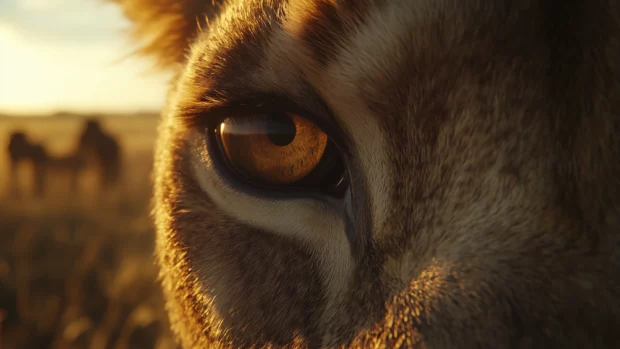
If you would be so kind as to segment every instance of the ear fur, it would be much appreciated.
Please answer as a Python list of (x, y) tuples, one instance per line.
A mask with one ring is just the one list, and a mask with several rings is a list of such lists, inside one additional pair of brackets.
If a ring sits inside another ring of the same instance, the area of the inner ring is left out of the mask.
[(190, 45), (202, 27), (208, 25), (208, 21), (218, 13), (223, 0), (110, 0), (122, 6), (125, 14), (133, 23), (131, 35), (140, 45), (136, 53), (155, 57), (159, 68), (169, 68), (184, 61)]

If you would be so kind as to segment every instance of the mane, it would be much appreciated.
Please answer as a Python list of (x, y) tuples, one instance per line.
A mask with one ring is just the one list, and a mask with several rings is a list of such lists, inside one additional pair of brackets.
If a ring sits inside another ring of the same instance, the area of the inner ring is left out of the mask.
[(203, 26), (208, 26), (209, 20), (215, 15), (224, 0), (108, 0), (120, 4), (123, 9), (125, 16), (133, 22), (130, 36), (140, 45), (135, 53), (142, 55), (154, 57), (158, 68), (169, 68), (183, 61), (192, 42)]

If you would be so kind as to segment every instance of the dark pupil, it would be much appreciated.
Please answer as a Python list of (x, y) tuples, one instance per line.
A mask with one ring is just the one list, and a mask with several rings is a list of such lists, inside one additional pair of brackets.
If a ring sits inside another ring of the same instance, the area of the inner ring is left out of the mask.
[(280, 146), (285, 146), (291, 143), (294, 139), (296, 135), (296, 128), (294, 123), (292, 119), (285, 115), (273, 115), (267, 123), (267, 131), (268, 137), (273, 144)]

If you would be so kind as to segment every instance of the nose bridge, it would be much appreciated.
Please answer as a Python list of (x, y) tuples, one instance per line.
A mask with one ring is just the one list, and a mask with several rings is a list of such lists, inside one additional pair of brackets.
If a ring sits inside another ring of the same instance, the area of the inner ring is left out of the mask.
[[(420, 205), (421, 197), (425, 193), (422, 187), (423, 180), (418, 176), (421, 172), (414, 167), (415, 163), (408, 158), (408, 147), (400, 148), (385, 148), (364, 160), (359, 157), (354, 157), (347, 162), (350, 173), (350, 188), (345, 197), (345, 228), (353, 253), (358, 261), (366, 257), (375, 258), (380, 257), (387, 251), (397, 252), (406, 250), (409, 243), (406, 239), (419, 230), (422, 217), (419, 215), (425, 211)], [(382, 164), (381, 172), (374, 171), (377, 162)], [(385, 142), (380, 146), (385, 147), (389, 143)]]
[[(350, 178), (351, 190), (349, 210), (347, 217), (351, 221), (347, 223), (349, 237), (355, 249), (364, 250), (366, 244), (373, 241), (380, 242), (393, 239), (395, 232), (400, 231), (400, 235), (404, 236), (416, 231), (416, 225), (420, 220), (415, 218), (421, 214), (419, 203), (424, 201), (433, 189), (427, 185), (435, 179), (429, 177), (430, 165), (435, 162), (432, 156), (441, 124), (447, 119), (448, 112), (445, 107), (436, 103), (437, 98), (445, 99), (445, 95), (439, 96), (434, 89), (409, 89), (410, 77), (404, 77), (399, 91), (376, 88), (355, 89), (337, 101), (328, 100), (328, 104), (333, 107), (333, 112), (347, 137), (347, 142), (352, 153), (345, 155)], [(404, 241), (399, 238), (398, 242), (405, 246)], [(337, 89), (338, 93), (349, 90)]]
[(381, 230), (376, 228), (383, 226), (389, 213), (393, 182), (394, 182), (387, 137), (389, 136), (384, 127), (374, 115), (367, 109), (359, 107), (363, 113), (358, 122), (343, 122), (344, 129), (349, 136), (352, 152), (345, 154), (350, 188), (345, 199), (347, 233), (349, 237), (355, 255), (360, 255), (368, 248), (371, 241), (376, 238), (375, 233)]
[(447, 231), (441, 227), (448, 223), (440, 216), (444, 205), (448, 205), (445, 195), (451, 180), (453, 171), (437, 155), (437, 143), (440, 124), (424, 125), (422, 121), (415, 125), (410, 124), (420, 121), (411, 119), (390, 125), (388, 131), (392, 137), (388, 138), (387, 148), (391, 155), (388, 162), (390, 178), (386, 186), (388, 188), (385, 219), (381, 226), (373, 226), (373, 245), (382, 257), (382, 277), (390, 284), (389, 288), (395, 291), (412, 282), (412, 278), (420, 275), (433, 261), (440, 243), (440, 233)]

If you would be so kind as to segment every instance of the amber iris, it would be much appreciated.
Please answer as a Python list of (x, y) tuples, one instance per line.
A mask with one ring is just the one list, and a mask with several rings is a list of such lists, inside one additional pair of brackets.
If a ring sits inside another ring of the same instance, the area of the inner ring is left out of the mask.
[(286, 113), (280, 113), (271, 115), (258, 115), (228, 118), (221, 123), (218, 132), (225, 155), (229, 163), (246, 177), (272, 185), (283, 185), (292, 184), (306, 177), (319, 163), (326, 149), (328, 138), (326, 134), (308, 120), (298, 115)]

